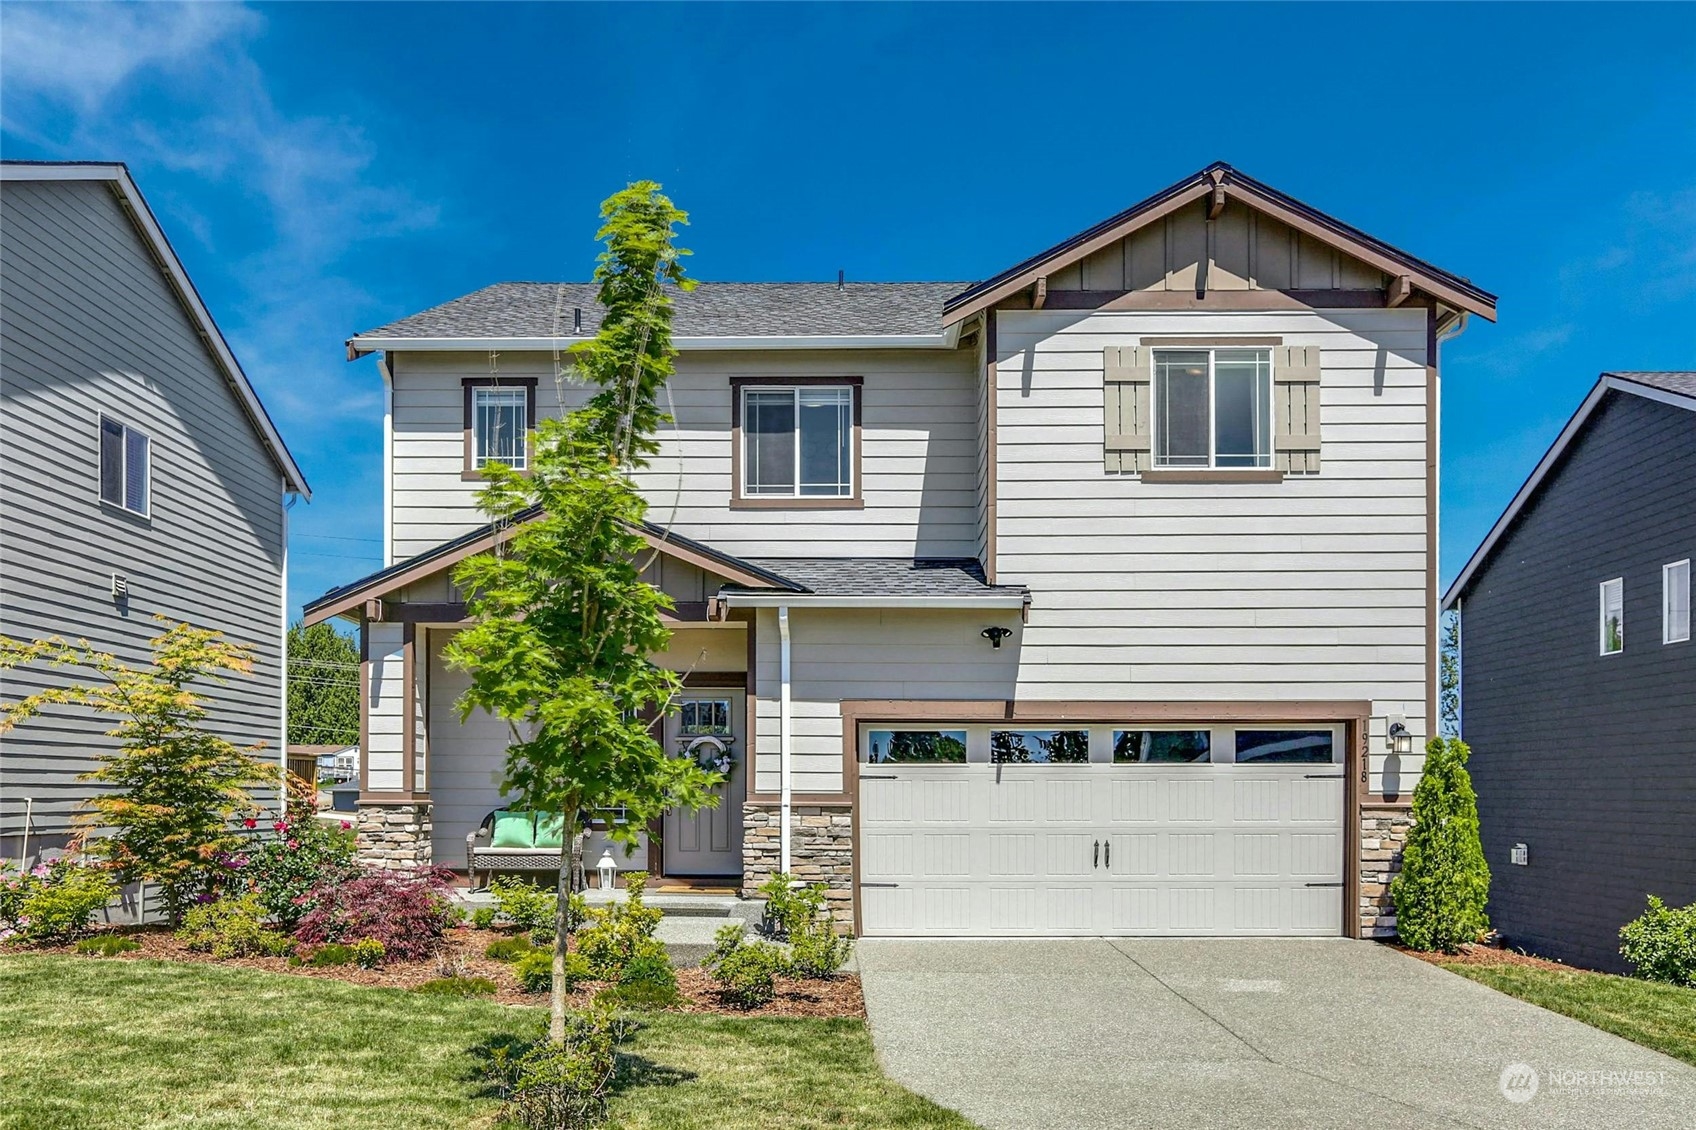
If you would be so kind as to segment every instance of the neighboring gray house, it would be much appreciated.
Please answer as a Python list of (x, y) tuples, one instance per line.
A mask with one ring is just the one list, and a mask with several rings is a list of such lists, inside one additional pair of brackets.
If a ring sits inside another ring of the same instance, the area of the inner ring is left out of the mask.
[(1696, 372), (1605, 373), (1448, 591), (1443, 606), (1460, 612), (1462, 637), (1462, 735), (1473, 749), (1470, 770), (1478, 796), (1484, 850), (1492, 873), (1489, 916), (1510, 943), (1559, 960), (1610, 970), (1624, 970), (1617, 930), (1643, 910), (1649, 893), (1676, 905), (1696, 904), (1696, 646), (1691, 633), (1692, 561), (1696, 559)]
[[(283, 755), (286, 506), (308, 486), (123, 164), (0, 163), (0, 634), (19, 639), (78, 637), (139, 664), (161, 626), (155, 614), (217, 630), (257, 651), (254, 674), (212, 691), (218, 730), (239, 744), (263, 744), (281, 766)], [(112, 742), (103, 733), (114, 724), (83, 712), (54, 711), (0, 737), (0, 857), (13, 860), (64, 846), (73, 830), (73, 817), (94, 786), (77, 779)], [(76, 674), (34, 667), (0, 673), (0, 699), (11, 701)]]
[[(1394, 928), (1384, 893), (1435, 710), (1438, 345), (1474, 314), (1494, 318), (1493, 296), (1228, 167), (1215, 164), (982, 283), (706, 284), (675, 298), (676, 371), (666, 402), (677, 418), (640, 482), (651, 503), (652, 581), (676, 599), (674, 642), (657, 660), (689, 674), (662, 738), (680, 756), (709, 739), (728, 744), (734, 764), (719, 808), (657, 820), (629, 865), (678, 881), (751, 887), (777, 867), (826, 882), (863, 934), (1382, 934)], [(363, 635), (361, 845), (367, 857), (465, 868), (468, 835), (500, 801), (505, 725), (454, 710), (467, 680), (440, 657), (467, 614), (450, 567), (496, 540), (474, 501), (483, 464), (527, 465), (526, 427), (582, 403), (585, 390), (555, 373), (563, 349), (595, 332), (599, 313), (589, 284), (500, 284), (352, 338), (349, 356), (376, 353), (385, 388), (385, 569), (310, 602), (307, 620), (354, 619)]]

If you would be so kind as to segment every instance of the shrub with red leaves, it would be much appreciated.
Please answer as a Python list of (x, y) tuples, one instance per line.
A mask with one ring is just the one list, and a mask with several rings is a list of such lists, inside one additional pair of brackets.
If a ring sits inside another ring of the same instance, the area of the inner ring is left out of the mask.
[(426, 958), (439, 947), (444, 931), (454, 917), (449, 895), (452, 873), (444, 869), (428, 868), (413, 870), (363, 869), (351, 880), (321, 884), (309, 897), (314, 908), (300, 921), (294, 934), (298, 940), (314, 944), (335, 943), (347, 944), (369, 938), (382, 942), (386, 956), (408, 959)]

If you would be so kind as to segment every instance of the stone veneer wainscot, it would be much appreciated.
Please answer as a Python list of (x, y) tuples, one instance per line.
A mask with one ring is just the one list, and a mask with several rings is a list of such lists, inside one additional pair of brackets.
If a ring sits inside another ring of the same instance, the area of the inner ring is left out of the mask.
[(1413, 820), (1410, 806), (1401, 804), (1380, 804), (1363, 808), (1361, 816), (1360, 879), (1358, 910), (1361, 936), (1367, 938), (1389, 938), (1396, 936), (1396, 913), (1389, 889), (1391, 881), (1401, 868), (1402, 854)]
[(430, 802), (363, 803), (359, 807), (356, 829), (356, 859), (362, 865), (394, 869), (420, 868), (431, 865), (432, 816)]
[[(840, 928), (851, 929), (853, 920), (853, 837), (851, 804), (847, 801), (830, 804), (794, 804), (791, 809), (793, 843), (791, 863), (793, 878), (810, 883), (824, 883), (828, 889), (828, 904)], [(754, 897), (756, 888), (780, 868), (780, 811), (776, 805), (750, 803), (743, 806), (743, 894)]]

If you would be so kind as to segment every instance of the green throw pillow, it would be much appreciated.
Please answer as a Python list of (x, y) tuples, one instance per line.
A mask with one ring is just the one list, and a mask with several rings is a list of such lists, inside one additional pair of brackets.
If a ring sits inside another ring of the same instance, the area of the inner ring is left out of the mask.
[(536, 817), (536, 831), (534, 844), (535, 848), (563, 848), (564, 821), (561, 814), (547, 813), (538, 813)]
[(495, 815), (491, 846), (495, 848), (531, 848), (535, 846), (535, 830), (533, 813), (528, 812), (499, 811)]

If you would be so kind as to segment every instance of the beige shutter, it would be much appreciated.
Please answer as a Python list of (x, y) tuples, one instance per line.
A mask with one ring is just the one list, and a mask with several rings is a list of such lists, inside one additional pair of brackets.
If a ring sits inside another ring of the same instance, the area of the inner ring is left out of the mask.
[(1140, 346), (1110, 346), (1105, 349), (1104, 366), (1105, 429), (1104, 433), (1105, 469), (1110, 472), (1136, 473), (1148, 468), (1151, 450), (1151, 386), (1150, 349)]
[(1288, 473), (1313, 474), (1320, 470), (1320, 406), (1321, 350), (1316, 346), (1286, 346), (1274, 349), (1273, 386), (1275, 414), (1274, 431), (1274, 466)]

